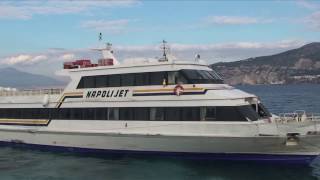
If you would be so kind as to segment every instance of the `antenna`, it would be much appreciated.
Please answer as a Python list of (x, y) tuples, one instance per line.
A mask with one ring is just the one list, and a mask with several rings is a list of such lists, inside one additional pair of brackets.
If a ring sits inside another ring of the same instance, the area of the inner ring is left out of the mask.
[(161, 48), (163, 51), (163, 59), (164, 61), (168, 61), (167, 54), (168, 47), (167, 46), (167, 42), (164, 40), (163, 39)]
[(200, 54), (196, 54), (195, 57), (195, 61), (198, 62), (200, 61)]
[(102, 38), (103, 36), (101, 32), (99, 34), (99, 41), (102, 41)]

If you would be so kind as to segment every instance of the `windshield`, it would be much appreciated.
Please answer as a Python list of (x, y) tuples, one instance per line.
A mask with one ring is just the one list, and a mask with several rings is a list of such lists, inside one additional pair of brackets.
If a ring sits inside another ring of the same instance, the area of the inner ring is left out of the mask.
[(253, 104), (251, 105), (254, 110), (258, 113), (259, 117), (264, 118), (271, 117), (272, 115), (270, 113), (262, 103), (258, 103), (260, 104), (255, 105), (257, 104)]
[(223, 82), (222, 78), (217, 75), (214, 71), (198, 70), (193, 70), (183, 69), (185, 70), (181, 70), (182, 74), (187, 78), (189, 83), (194, 84), (222, 84)]

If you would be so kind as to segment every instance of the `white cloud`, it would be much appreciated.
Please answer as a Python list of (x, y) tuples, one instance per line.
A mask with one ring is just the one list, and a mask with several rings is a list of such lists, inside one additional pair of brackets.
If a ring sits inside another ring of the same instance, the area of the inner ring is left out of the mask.
[(47, 56), (43, 55), (37, 55), (39, 56), (35, 56), (32, 58), (31, 59), (29, 62), (34, 63), (41, 61), (47, 60), (49, 58)]
[(155, 50), (153, 51), (159, 50), (159, 45), (141, 45), (129, 46), (125, 46), (118, 45), (114, 46), (115, 49), (120, 51), (133, 52), (140, 52), (151, 50)]
[(131, 20), (125, 19), (120, 19), (118, 20), (92, 20), (83, 22), (81, 26), (85, 28), (92, 29), (99, 31), (107, 32), (112, 33), (119, 33), (124, 32), (128, 25), (130, 21)]
[[(196, 54), (200, 54), (202, 59), (208, 61), (208, 63), (214, 63), (220, 61), (231, 61), (245, 59), (252, 57), (270, 55), (282, 52), (290, 49), (297, 48), (307, 43), (306, 42), (297, 40), (284, 40), (282, 41), (265, 43), (263, 42), (239, 42), (203, 44), (181, 44), (175, 43), (169, 44), (172, 55), (173, 55), (182, 60), (193, 60)], [(101, 56), (100, 52), (87, 49), (65, 49), (63, 50), (48, 50), (48, 51), (35, 54), (27, 54), (13, 55), (8, 57), (0, 58), (0, 64), (14, 67), (29, 72), (35, 72), (46, 75), (53, 75), (55, 71), (60, 70), (62, 66), (62, 60), (67, 60), (65, 61), (73, 60), (77, 58), (90, 59), (95, 63)], [(159, 43), (155, 45), (137, 45), (131, 46), (115, 45), (114, 48), (115, 55), (121, 62), (125, 62), (147, 60), (151, 60), (157, 57), (162, 57), (162, 52)], [(137, 60), (137, 57), (142, 57)]]
[[(210, 63), (213, 63), (219, 61), (231, 61), (245, 59), (252, 57), (270, 55), (282, 52), (291, 49), (297, 48), (305, 44), (307, 42), (296, 40), (284, 40), (282, 41), (265, 43), (261, 42), (238, 42), (206, 44), (176, 44), (178, 43), (169, 44), (170, 48), (170, 52), (174, 55), (179, 59), (190, 60), (194, 59), (195, 54), (200, 54), (202, 58), (206, 60)], [(135, 57), (143, 57), (148, 58), (161, 57), (162, 53), (159, 45), (153, 45), (147, 46), (114, 46), (116, 57), (117, 55), (119, 60), (124, 59)]]
[(207, 24), (211, 24), (226, 25), (245, 25), (252, 24), (265, 23), (269, 23), (273, 21), (274, 20), (269, 19), (265, 19), (253, 17), (241, 16), (210, 16), (205, 19), (205, 20)]
[(61, 59), (65, 61), (69, 61), (75, 59), (75, 54), (71, 53), (67, 53), (69, 54), (63, 54), (62, 57), (61, 55), (59, 59)]
[[(221, 50), (226, 49), (224, 50), (237, 49), (271, 49), (282, 48), (280, 49), (289, 48), (293, 48), (304, 45), (306, 43), (305, 42), (297, 40), (283, 40), (281, 41), (269, 43), (253, 42), (236, 42), (226, 43), (204, 44), (178, 44), (176, 43), (170, 44), (170, 49), (173, 51), (179, 51), (198, 50)], [(159, 46), (153, 45), (149, 45), (151, 46), (115, 46), (115, 49), (122, 51), (143, 51), (156, 50), (160, 50)]]
[(302, 21), (305, 23), (312, 29), (316, 31), (320, 31), (320, 11), (317, 11), (313, 13), (309, 16), (307, 17)]
[(19, 55), (5, 58), (0, 62), (3, 64), (9, 65), (24, 64), (33, 64), (38, 62), (47, 60), (49, 58), (45, 55), (38, 55), (34, 56), (30, 55), (23, 54)]
[(316, 1), (302, 0), (297, 0), (296, 3), (300, 6), (308, 9), (313, 10), (320, 8), (320, 5), (316, 3), (314, 2)]
[(5, 1), (0, 1), (0, 18), (5, 19), (29, 19), (33, 16), (37, 14), (48, 15), (53, 14), (66, 14), (86, 12), (100, 8), (121, 7), (126, 7), (134, 5), (139, 2), (136, 0), (105, 0), (97, 1), (99, 0), (85, 1), (73, 1), (69, 0), (69, 1), (65, 0), (57, 1), (16, 1)]
[(28, 19), (30, 18), (30, 14), (27, 13), (23, 11), (20, 11), (19, 8), (13, 7), (14, 6), (2, 5), (0, 3), (0, 19), (5, 18), (7, 18), (12, 19), (10, 18), (19, 19)]
[(312, 12), (308, 15), (304, 17), (294, 21), (294, 22), (299, 23), (305, 25), (303, 26), (310, 29), (308, 30), (316, 31), (320, 31), (320, 3), (319, 1), (303, 0), (297, 0), (296, 3), (299, 6), (307, 9), (311, 11)]

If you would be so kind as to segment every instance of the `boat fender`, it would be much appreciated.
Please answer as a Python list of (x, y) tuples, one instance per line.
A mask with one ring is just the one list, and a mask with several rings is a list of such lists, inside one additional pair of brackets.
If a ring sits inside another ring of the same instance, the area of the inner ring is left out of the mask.
[(179, 84), (175, 86), (174, 91), (175, 95), (180, 96), (182, 94), (183, 94), (184, 89), (182, 85)]
[(49, 95), (47, 94), (45, 94), (43, 100), (42, 104), (44, 108), (45, 107), (48, 106), (49, 102)]

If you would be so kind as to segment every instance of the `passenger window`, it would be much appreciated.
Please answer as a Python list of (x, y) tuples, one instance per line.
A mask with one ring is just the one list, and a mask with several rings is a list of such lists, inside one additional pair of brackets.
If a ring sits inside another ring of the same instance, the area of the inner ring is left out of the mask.
[(150, 85), (162, 85), (165, 78), (166, 82), (168, 78), (167, 77), (167, 73), (165, 72), (153, 72), (151, 73), (150, 74)]
[(70, 108), (61, 108), (63, 109), (59, 109), (58, 113), (59, 111), (59, 119), (69, 119), (71, 114), (70, 113)]
[(154, 108), (150, 108), (150, 120), (155, 121), (163, 121), (165, 116), (164, 112), (164, 108), (158, 107), (152, 107)]
[(139, 73), (135, 74), (135, 86), (140, 86), (149, 85), (149, 73)]
[(83, 114), (83, 119), (86, 120), (94, 120), (95, 119), (94, 114), (95, 116), (95, 109), (93, 108), (83, 108), (82, 112)]
[(205, 120), (208, 121), (215, 121), (216, 119), (216, 108), (214, 107), (207, 107), (205, 110)]
[(107, 108), (96, 108), (95, 117), (96, 120), (107, 120), (108, 119), (108, 115), (107, 117), (108, 113)]
[(175, 84), (188, 84), (188, 82), (186, 78), (184, 77), (182, 73), (178, 72), (177, 71), (177, 75), (175, 79)]
[(119, 119), (122, 120), (134, 120), (134, 112), (132, 108), (119, 108), (119, 115), (120, 113)]
[(96, 82), (96, 88), (104, 87), (108, 87), (108, 76), (102, 75), (104, 76), (96, 76), (96, 80), (95, 78)]
[(149, 108), (145, 107), (139, 107), (137, 108), (133, 108), (134, 114), (134, 120), (149, 120)]
[(117, 108), (108, 108), (108, 120), (119, 120), (119, 109)]
[(48, 119), (49, 109), (47, 108), (40, 108), (39, 111), (40, 109), (40, 113), (39, 118), (44, 119)]
[(93, 76), (86, 76), (88, 77), (84, 77), (84, 88), (95, 88), (95, 77)]
[(238, 111), (239, 110), (235, 107), (231, 107), (228, 106), (224, 107), (216, 107), (216, 120), (219, 121), (248, 121), (242, 113)]
[(168, 80), (167, 84), (170, 85), (177, 84), (176, 81), (176, 77), (178, 73), (179, 72), (174, 71), (172, 72), (168, 72)]
[(82, 120), (83, 119), (82, 112), (82, 108), (75, 108), (71, 109), (71, 110), (70, 114), (71, 118), (77, 120), (77, 119)]
[(79, 85), (78, 83), (77, 89), (81, 89), (84, 88), (84, 78), (86, 77), (82, 77), (80, 80)]
[(165, 120), (168, 121), (179, 121), (181, 120), (180, 113), (180, 108), (175, 107), (171, 107), (169, 108), (165, 108)]
[(251, 107), (253, 106), (248, 105), (246, 106), (240, 106), (235, 108), (240, 112), (243, 117), (250, 121), (254, 121), (258, 120), (258, 117), (259, 119), (257, 112)]
[(200, 108), (196, 107), (184, 107), (180, 108), (182, 109), (182, 120), (185, 121), (199, 121), (200, 113)]
[(184, 76), (178, 71), (170, 71), (172, 72), (168, 72), (168, 83), (169, 85), (180, 84), (188, 84), (188, 82)]
[(109, 88), (110, 87), (120, 87), (121, 83), (121, 80), (120, 75), (116, 74), (118, 75), (110, 75), (108, 79)]
[(134, 74), (122, 74), (121, 77), (121, 86), (134, 86), (135, 76)]

